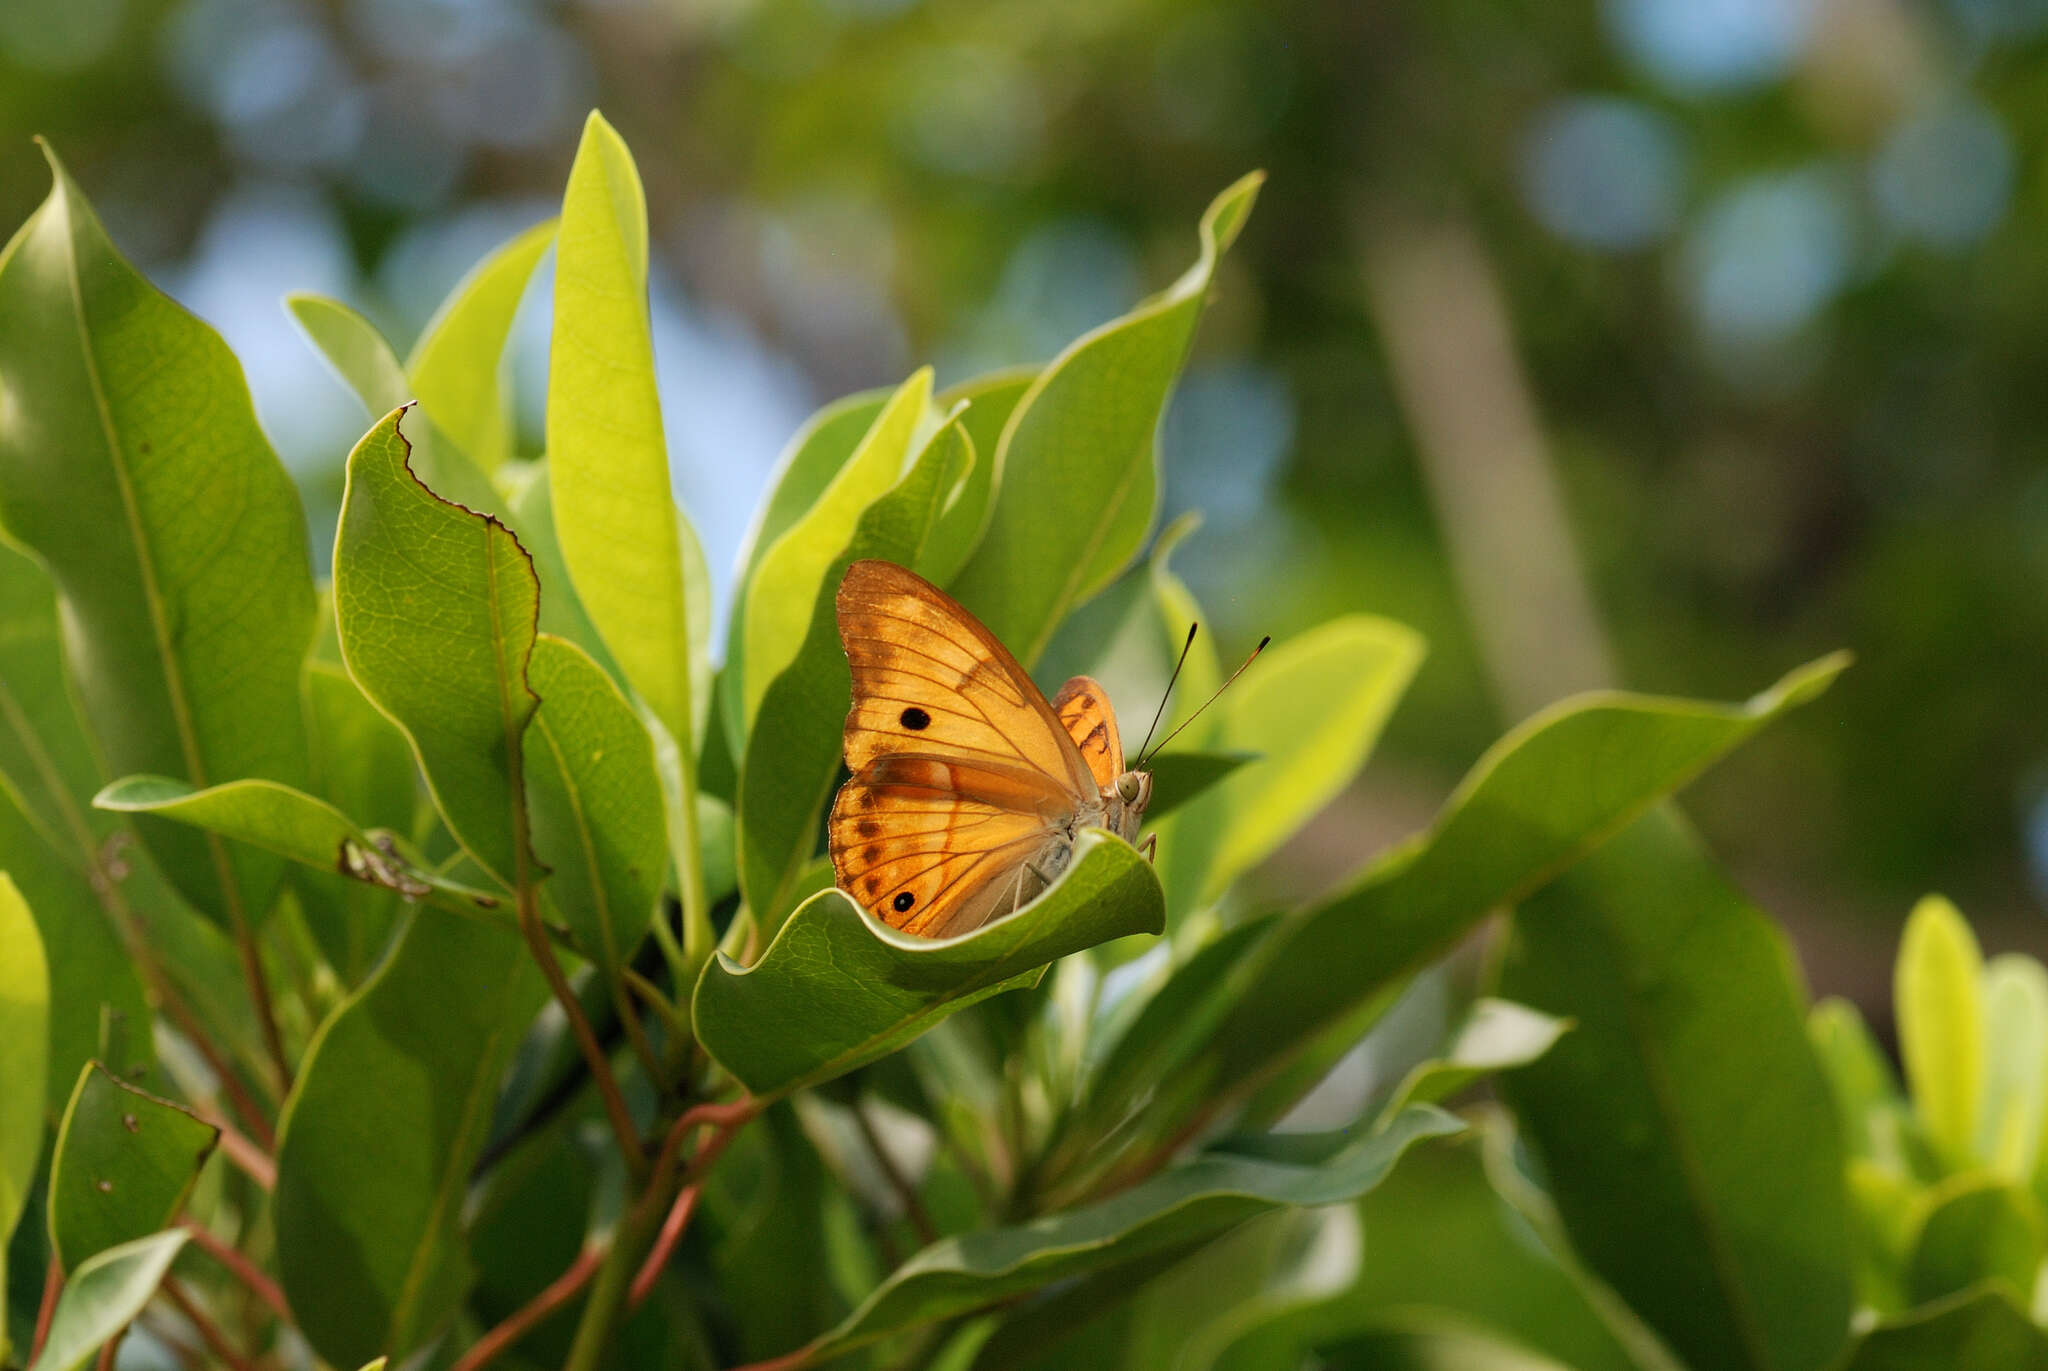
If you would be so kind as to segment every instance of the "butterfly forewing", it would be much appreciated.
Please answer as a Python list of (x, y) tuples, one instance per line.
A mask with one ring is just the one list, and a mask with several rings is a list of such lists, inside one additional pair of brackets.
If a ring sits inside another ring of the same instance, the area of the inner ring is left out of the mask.
[(838, 623), (852, 672), (853, 702), (845, 733), (845, 764), (857, 775), (879, 755), (903, 753), (1025, 765), (1044, 774), (1050, 783), (1082, 798), (1093, 790), (1092, 778), (1045, 698), (1007, 649), (957, 603), (914, 574), (887, 562), (861, 561), (851, 566), (837, 596)]

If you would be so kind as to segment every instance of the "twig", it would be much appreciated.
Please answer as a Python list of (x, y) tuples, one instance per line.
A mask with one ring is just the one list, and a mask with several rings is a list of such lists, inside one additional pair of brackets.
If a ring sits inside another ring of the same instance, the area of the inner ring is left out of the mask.
[[(693, 1130), (702, 1126), (721, 1129), (726, 1140), (741, 1127), (757, 1115), (763, 1106), (750, 1096), (733, 1102), (699, 1104), (684, 1111), (670, 1128), (655, 1163), (656, 1175), (666, 1174), (674, 1167), (682, 1144)], [(691, 1176), (698, 1174), (714, 1159), (725, 1143), (714, 1138), (692, 1163)]]
[(656, 1163), (654, 1179), (643, 1202), (657, 1200), (678, 1162), (680, 1147), (690, 1132), (704, 1126), (715, 1130), (690, 1161), (683, 1178), (683, 1186), (674, 1199), (653, 1244), (629, 1286), (627, 1308), (636, 1307), (649, 1294), (686, 1227), (699, 1195), (699, 1180), (739, 1131), (759, 1112), (760, 1105), (750, 1098), (726, 1104), (701, 1104), (685, 1111), (670, 1129)]
[(629, 1289), (627, 1309), (637, 1308), (652, 1290), (693, 1213), (700, 1191), (700, 1185), (690, 1184), (680, 1191), (666, 1218), (654, 1244)]
[(28, 1360), (32, 1365), (39, 1357), (47, 1338), (57, 1301), (64, 1282), (64, 1274), (60, 1258), (53, 1245), (48, 1264)]
[(101, 1347), (95, 1362), (95, 1371), (113, 1371), (120, 1343), (125, 1337), (127, 1330), (125, 1327), (120, 1330)]
[(294, 1320), (281, 1287), (237, 1249), (226, 1243), (197, 1221), (186, 1219), (179, 1225), (189, 1233), (196, 1244), (252, 1292), (281, 1319), (288, 1323)]
[(272, 1156), (223, 1120), (214, 1118), (206, 1120), (219, 1131), (219, 1147), (228, 1161), (246, 1174), (265, 1192), (274, 1191), (277, 1177), (276, 1164)]
[(608, 1060), (581, 1005), (556, 959), (540, 918), (537, 890), (529, 880), (520, 880), (518, 895), (518, 920), (528, 947), (564, 1012), (595, 1083), (629, 1174), (638, 1181), (648, 1173), (644, 1148)]
[(624, 983), (651, 1009), (662, 1019), (671, 1036), (686, 1036), (686, 1028), (676, 1008), (653, 982), (633, 967), (621, 967), (621, 977)]
[(547, 1317), (574, 1298), (589, 1282), (603, 1264), (606, 1254), (604, 1247), (586, 1246), (566, 1270), (532, 1299), (483, 1335), (451, 1366), (450, 1371), (479, 1371), (512, 1346)]
[(221, 1330), (190, 1295), (175, 1276), (165, 1275), (159, 1290), (194, 1329), (214, 1355), (232, 1371), (255, 1371), (253, 1362), (229, 1341)]
[(905, 1214), (923, 1245), (928, 1246), (939, 1240), (938, 1231), (915, 1189), (887, 1149), (869, 1117), (862, 1101), (856, 1099), (851, 1108), (858, 1131), (881, 1173), (902, 1204)]

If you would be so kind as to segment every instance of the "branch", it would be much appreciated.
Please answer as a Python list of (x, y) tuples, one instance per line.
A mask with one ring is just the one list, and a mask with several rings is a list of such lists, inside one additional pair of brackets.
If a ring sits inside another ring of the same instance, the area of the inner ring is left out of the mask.
[(47, 1268), (28, 1360), (32, 1364), (38, 1360), (48, 1335), (56, 1304), (64, 1282), (64, 1274), (60, 1258), (53, 1245)]
[(293, 1318), (281, 1287), (237, 1249), (223, 1241), (198, 1222), (187, 1218), (179, 1225), (189, 1233), (196, 1244), (252, 1292), (282, 1320), (291, 1324)]
[(568, 983), (541, 923), (537, 891), (529, 880), (521, 880), (518, 892), (518, 920), (530, 951), (565, 1014), (596, 1085), (630, 1176), (639, 1181), (648, 1173), (644, 1147), (605, 1054), (580, 1003)]
[(691, 1184), (681, 1190), (667, 1216), (652, 1248), (629, 1288), (627, 1306), (629, 1310), (638, 1307), (652, 1290), (693, 1213), (700, 1190), (699, 1184)]
[(574, 1298), (589, 1282), (603, 1264), (607, 1252), (601, 1247), (584, 1247), (572, 1265), (527, 1303), (484, 1334), (451, 1366), (450, 1371), (479, 1371), (512, 1346), (547, 1317)]
[(215, 1356), (232, 1371), (255, 1371), (252, 1361), (231, 1343), (220, 1329), (190, 1295), (175, 1276), (165, 1275), (159, 1291), (192, 1326)]

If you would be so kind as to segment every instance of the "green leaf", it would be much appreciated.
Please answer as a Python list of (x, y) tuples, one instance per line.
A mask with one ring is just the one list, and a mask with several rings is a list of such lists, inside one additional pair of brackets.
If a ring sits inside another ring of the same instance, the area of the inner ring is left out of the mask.
[[(740, 888), (763, 929), (771, 932), (794, 903), (795, 887), (816, 849), (820, 815), (839, 775), (844, 721), (851, 697), (850, 669), (837, 630), (836, 595), (847, 566), (872, 556), (915, 568), (923, 554), (945, 496), (973, 457), (958, 423), (949, 423), (934, 434), (910, 469), (861, 511), (851, 533), (810, 582), (812, 600), (785, 667), (765, 691), (742, 767), (737, 810)], [(774, 593), (764, 583), (756, 586), (751, 603), (758, 613)], [(786, 535), (779, 548), (811, 527), (808, 523)], [(757, 668), (768, 656), (765, 647), (749, 659)], [(764, 579), (775, 559), (773, 554), (761, 567)]]
[(2017, 1307), (2007, 1292), (1993, 1288), (1959, 1295), (1882, 1324), (1862, 1335), (1837, 1371), (2048, 1371), (2048, 1335)]
[(127, 777), (106, 787), (94, 803), (113, 811), (149, 813), (231, 837), (323, 872), (337, 872), (408, 897), (428, 899), (446, 911), (473, 917), (505, 913), (508, 905), (501, 895), (428, 869), (390, 839), (361, 828), (333, 806), (297, 790), (262, 781), (235, 782), (198, 792), (169, 777)]
[(1215, 746), (1260, 756), (1182, 812), (1177, 821), (1176, 841), (1205, 855), (1205, 863), (1191, 867), (1181, 851), (1181, 869), (1196, 877), (1184, 890), (1190, 905), (1212, 903), (1233, 881), (1272, 854), (1355, 778), (1423, 658), (1423, 641), (1414, 632), (1389, 620), (1354, 614), (1329, 621), (1296, 638), (1276, 644), (1217, 702), (1222, 718)]
[(1318, 1166), (1297, 1166), (1227, 1155), (1205, 1156), (1154, 1177), (1108, 1199), (1016, 1227), (959, 1235), (928, 1247), (887, 1278), (842, 1324), (810, 1345), (800, 1365), (811, 1365), (846, 1354), (891, 1334), (984, 1309), (1053, 1284), (1107, 1271), (1227, 1230), (1252, 1217), (1285, 1206), (1313, 1207), (1350, 1201), (1380, 1185), (1407, 1148), (1422, 1140), (1458, 1133), (1465, 1125), (1435, 1109), (1418, 1107)]
[(732, 756), (742, 755), (745, 747), (743, 682), (746, 605), (753, 574), (762, 556), (811, 506), (851, 456), (894, 391), (879, 389), (853, 394), (824, 407), (806, 421), (782, 452), (768, 481), (768, 494), (759, 507), (741, 545), (727, 626), (724, 659), (718, 682), (719, 710)]
[[(403, 735), (373, 706), (344, 671), (323, 663), (310, 663), (303, 683), (312, 759), (313, 793), (358, 824), (404, 834), (413, 831), (416, 803), (416, 776), (412, 755)], [(340, 875), (331, 859), (326, 870), (300, 869), (292, 873), (309, 929), (344, 986), (358, 985), (384, 947), (398, 916), (397, 891)]]
[(104, 835), (88, 826), (93, 818), (80, 802), (100, 785), (97, 761), (78, 717), (65, 675), (56, 598), (49, 579), (35, 560), (0, 541), (0, 774), (20, 798), (24, 816), (36, 825), (46, 844), (76, 865)]
[(1905, 1292), (1912, 1303), (1919, 1304), (1954, 1294), (1987, 1281), (2002, 1281), (2018, 1299), (2032, 1296), (2045, 1251), (2042, 1219), (2030, 1192), (1983, 1173), (1965, 1173), (1952, 1178), (1931, 1195), (1905, 1265)]
[(1805, 1036), (1800, 987), (1781, 933), (1731, 888), (1680, 822), (1661, 812), (1647, 817), (1517, 911), (1501, 974), (1501, 992), (1543, 1011), (1574, 1018), (1576, 1028), (1543, 1059), (1502, 1078), (1577, 1250), (1690, 1365), (1796, 1371), (1825, 1366), (1846, 1336), (1852, 1296), (1843, 1149), (1832, 1100)]
[(1244, 766), (1258, 760), (1258, 755), (1247, 751), (1196, 752), (1175, 751), (1154, 758), (1150, 767), (1154, 785), (1154, 798), (1146, 813), (1147, 821), (1155, 822), (1187, 804)]
[(4, 1276), (5, 1244), (19, 1218), (38, 1169), (45, 1130), (46, 1077), (49, 1065), (50, 980), (41, 938), (29, 908), (11, 879), (0, 871), (0, 1080), (6, 1083), (0, 1091), (0, 1276)]
[(1384, 1108), (1395, 1111), (1411, 1104), (1437, 1103), (1458, 1093), (1489, 1074), (1529, 1065), (1541, 1059), (1572, 1026), (1572, 1022), (1511, 1001), (1484, 997), (1476, 1000), (1440, 1054), (1418, 1064), (1403, 1078)]
[[(313, 293), (287, 295), (286, 306), (333, 372), (354, 392), (371, 420), (414, 401), (414, 388), (394, 350), (375, 325), (344, 303)], [(439, 495), (480, 513), (503, 514), (506, 501), (489, 476), (450, 439), (427, 412), (416, 412), (408, 426), (413, 447), (409, 463), (422, 483)]]
[(1995, 956), (1986, 964), (1982, 990), (1985, 1054), (1984, 1086), (1975, 1144), (1976, 1153), (1995, 1171), (2016, 1184), (2028, 1184), (2036, 1170), (2044, 1126), (2048, 1124), (2048, 973), (2035, 959), (2018, 953)]
[(922, 570), (928, 579), (942, 586), (949, 584), (966, 564), (983, 536), (999, 480), (996, 457), (1004, 427), (1038, 373), (1035, 368), (1012, 368), (992, 373), (949, 388), (934, 398), (939, 413), (957, 413), (975, 457), (947, 504), (932, 533)]
[(1254, 172), (1221, 193), (1202, 217), (1199, 260), (1172, 286), (1127, 314), (1081, 337), (1045, 368), (1015, 408), (993, 460), (998, 485), (986, 529), (954, 592), (1027, 667), (1034, 665), (1068, 611), (1109, 584), (1141, 548), (1154, 516), (1158, 487), (1156, 433), (1172, 385), (1185, 359), (1218, 262), (1243, 226), (1264, 176)]
[(578, 598), (555, 532), (550, 486), (546, 474), (546, 462), (529, 465), (527, 478), (513, 489), (505, 511), (512, 528), (531, 557), (541, 587), (539, 628), (544, 632), (570, 640), (580, 646), (616, 678), (621, 674)]
[(54, 1151), (49, 1184), (49, 1216), (52, 1241), (66, 1271), (75, 1271), (92, 1255), (139, 1239), (168, 1226), (180, 1210), (218, 1140), (219, 1131), (181, 1107), (129, 1086), (95, 1062), (82, 1070), (62, 1122)]
[(1044, 965), (1109, 938), (1163, 929), (1163, 901), (1152, 869), (1129, 845), (1100, 830), (1088, 830), (1079, 839), (1071, 867), (1043, 896), (1015, 914), (954, 940), (930, 940), (902, 934), (879, 923), (838, 890), (823, 891), (798, 908), (757, 963), (744, 968), (721, 952), (708, 966), (696, 990), (694, 1014), (698, 1038), (715, 1059), (757, 1096), (779, 1094), (834, 1078), (895, 1050), (962, 1007), (1016, 985), (1035, 983)]
[[(549, 220), (523, 231), (482, 261), (457, 284), (424, 329), (406, 366), (414, 395), (456, 447), (486, 473), (495, 472), (512, 455), (508, 402), (502, 387), (504, 351), (517, 310), (535, 266), (554, 239), (555, 223)], [(371, 406), (379, 414), (397, 406)]]
[(87, 878), (46, 846), (8, 785), (0, 784), (0, 867), (11, 876), (37, 925), (49, 981), (46, 1095), (38, 1106), (38, 1117), (60, 1115), (68, 1099), (70, 1086), (84, 1062), (102, 1053), (103, 1027), (118, 1031), (125, 1045), (122, 1068), (145, 1070), (154, 1062), (153, 1042), (145, 1027), (152, 1021), (136, 972)]
[[(1321, 1041), (1323, 1033), (1391, 1001), (1405, 979), (1493, 910), (1535, 891), (1776, 716), (1821, 692), (1846, 663), (1832, 657), (1801, 669), (1744, 705), (1732, 706), (1614, 693), (1585, 695), (1540, 713), (1495, 744), (1460, 784), (1430, 830), (1375, 861), (1347, 892), (1301, 911), (1249, 923), (1227, 962), (1196, 954), (1161, 993), (1130, 1029), (1142, 1047), (1124, 1075), (1101, 1077), (1100, 1090), (1117, 1092), (1103, 1107), (1145, 1108), (1156, 1137), (1174, 1136), (1192, 1112), (1217, 1116)], [(1200, 981), (1199, 991), (1178, 992), (1173, 981)]]
[(183, 1230), (168, 1230), (102, 1252), (81, 1264), (68, 1280), (54, 1310), (46, 1342), (29, 1371), (79, 1371), (100, 1349), (138, 1317), (189, 1237)]
[(387, 1351), (402, 1358), (429, 1340), (460, 1303), (471, 1275), (462, 1232), (463, 1202), (472, 1168), (489, 1131), (493, 1102), (510, 1053), (545, 992), (518, 939), (433, 909), (411, 911), (386, 959), (317, 1032), (281, 1119), (273, 1206), (279, 1274), (300, 1327), (323, 1358), (337, 1365), (357, 1365)]
[[(765, 696), (776, 679), (801, 653), (823, 590), (837, 591), (835, 570), (843, 572), (843, 554), (868, 509), (895, 486), (904, 472), (913, 437), (930, 407), (932, 371), (925, 367), (896, 389), (850, 456), (812, 506), (763, 553), (749, 580), (744, 637), (743, 716), (750, 739)], [(950, 487), (941, 487), (930, 502), (939, 506)]]
[(149, 1035), (141, 1030), (150, 1017), (136, 973), (89, 873), (99, 868), (101, 844), (118, 822), (91, 810), (86, 801), (100, 783), (97, 760), (75, 710), (63, 669), (56, 601), (50, 583), (36, 562), (0, 541), (0, 871), (9, 871), (37, 926), (49, 979), (47, 1107), (52, 1118), (61, 1114), (81, 1065), (100, 1051), (102, 1014), (114, 1025), (135, 1025), (123, 1067), (147, 1068), (155, 1059)]
[(509, 890), (518, 888), (530, 864), (520, 780), (521, 734), (537, 703), (526, 681), (526, 664), (536, 636), (537, 581), (519, 541), (497, 520), (442, 501), (418, 481), (407, 465), (408, 444), (398, 430), (403, 411), (394, 411), (370, 430), (351, 453), (334, 558), (334, 594), (341, 645), (350, 673), (373, 703), (406, 734), (447, 827), (482, 869)]
[[(152, 287), (116, 253), (77, 187), (50, 153), (55, 187), (0, 256), (0, 372), (9, 376), (10, 421), (0, 428), (0, 527), (42, 560), (58, 590), (68, 652), (84, 714), (110, 770), (178, 775), (198, 785), (253, 776), (300, 784), (308, 765), (298, 711), (298, 672), (313, 633), (314, 596), (303, 515), (296, 490), (259, 429), (237, 362), (216, 334)], [(282, 866), (266, 854), (230, 850), (216, 839), (145, 821), (138, 830), (180, 891), (205, 913), (230, 925), (262, 915)]]
[(1903, 931), (1895, 977), (1895, 1012), (1901, 1056), (1914, 1104), (1926, 1135), (1951, 1168), (1970, 1162), (1981, 1108), (1984, 1073), (1984, 1014), (1981, 996), (1983, 963), (1974, 934), (1955, 906), (1939, 896), (1927, 896), (1914, 908)]
[(554, 872), (545, 890), (578, 942), (612, 976), (642, 940), (661, 895), (666, 867), (666, 835), (661, 787), (651, 740), (635, 711), (601, 668), (585, 653), (565, 640), (541, 634), (532, 653), (529, 679), (542, 700), (526, 739), (527, 782), (536, 851)]
[(1818, 1002), (1808, 1015), (1808, 1036), (1835, 1098), (1837, 1116), (1842, 1122), (1845, 1146), (1852, 1157), (1881, 1160), (1903, 1166), (1899, 1147), (1904, 1104), (1891, 1066), (1854, 1004), (1836, 996)]
[(629, 682), (673, 737), (687, 747), (692, 727), (690, 643), (680, 514), (674, 502), (655, 378), (647, 295), (647, 231), (644, 193), (630, 154), (614, 130), (594, 111), (586, 124), (566, 190), (558, 238), (547, 416), (548, 471), (555, 525), (564, 558), (584, 608)]
[(1383, 1185), (1358, 1201), (1358, 1212), (1366, 1237), (1360, 1274), (1343, 1292), (1249, 1330), (1214, 1361), (1215, 1371), (1304, 1365), (1315, 1350), (1380, 1329), (1458, 1327), (1486, 1334), (1577, 1371), (1638, 1371), (1637, 1364), (1601, 1318), (1580, 1275), (1566, 1268), (1530, 1234), (1520, 1217), (1489, 1183), (1477, 1139), (1459, 1139), (1414, 1153)]
[(295, 292), (285, 296), (285, 307), (336, 375), (356, 395), (372, 418), (401, 407), (414, 399), (413, 387), (400, 360), (373, 322), (341, 301), (310, 292)]

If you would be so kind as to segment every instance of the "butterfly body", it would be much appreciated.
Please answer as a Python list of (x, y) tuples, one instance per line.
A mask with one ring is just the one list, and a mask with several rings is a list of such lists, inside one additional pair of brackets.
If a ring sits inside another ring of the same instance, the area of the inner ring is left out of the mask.
[(1014, 657), (965, 609), (917, 575), (885, 561), (861, 561), (850, 566), (837, 597), (838, 622), (851, 669), (853, 701), (845, 727), (845, 758), (852, 776), (836, 797), (829, 824), (829, 846), (838, 884), (880, 920), (907, 932), (935, 937), (959, 935), (1010, 913), (1038, 895), (1065, 871), (1082, 830), (1099, 826), (1134, 841), (1152, 792), (1149, 773), (1125, 766), (1113, 713), (1098, 682), (1075, 676), (1049, 702)]

